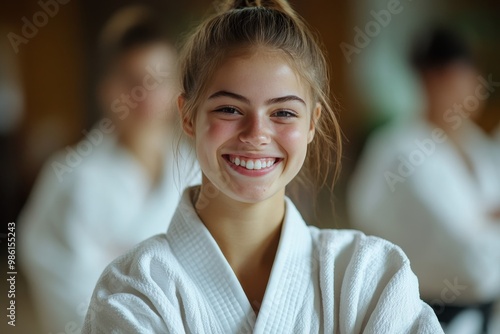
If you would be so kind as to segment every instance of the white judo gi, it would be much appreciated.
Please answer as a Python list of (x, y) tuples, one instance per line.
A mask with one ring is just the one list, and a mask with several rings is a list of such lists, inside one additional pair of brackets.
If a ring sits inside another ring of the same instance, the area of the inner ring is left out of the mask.
[(432, 310), (419, 297), (417, 280), (404, 253), (396, 246), (379, 238), (366, 236), (360, 232), (348, 230), (320, 230), (315, 227), (308, 227), (291, 201), (286, 198), (286, 211), (277, 252), (263, 301), (257, 317), (238, 280), (214, 239), (198, 217), (192, 203), (193, 188), (188, 188), (185, 192), (167, 232), (149, 239), (112, 263), (104, 272), (95, 289), (82, 333), (287, 333), (375, 333), (424, 333), (435, 334), (443, 332)]
[[(166, 153), (162, 179), (155, 187), (151, 188), (151, 181), (142, 168), (126, 149), (119, 145), (115, 137), (107, 134), (99, 145), (94, 146), (91, 153), (76, 164), (75, 150), (70, 156), (67, 151), (60, 153), (45, 165), (38, 179), (30, 198), (19, 219), (21, 264), (27, 276), (37, 311), (47, 332), (58, 333), (76, 332), (82, 324), (95, 285), (104, 268), (114, 259), (142, 241), (165, 230), (171, 219), (185, 186), (200, 182), (198, 167), (194, 168), (180, 162), (180, 173), (174, 157), (172, 143), (165, 143)], [(181, 144), (180, 151), (187, 155), (187, 145)], [(71, 167), (67, 166), (68, 156), (72, 162)], [(61, 169), (62, 163), (71, 169)]]
[(438, 305), (447, 303), (458, 306), (476, 303), (490, 302), (500, 297), (500, 220), (491, 213), (500, 210), (500, 162), (493, 152), (493, 141), (471, 122), (465, 121), (457, 131), (462, 131), (463, 148), (470, 161), (470, 169), (464, 163), (455, 146), (438, 128), (422, 120), (414, 120), (401, 124), (397, 124), (381, 130), (369, 140), (350, 185), (349, 198), (349, 212), (353, 226), (369, 234), (380, 236), (400, 246), (409, 258), (420, 283), (420, 290), (423, 298)]

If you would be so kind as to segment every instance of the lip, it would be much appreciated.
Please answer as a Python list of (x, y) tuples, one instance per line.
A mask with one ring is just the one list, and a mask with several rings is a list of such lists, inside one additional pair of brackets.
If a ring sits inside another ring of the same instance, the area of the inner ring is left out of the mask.
[(280, 159), (280, 157), (276, 155), (277, 156), (269, 155), (258, 154), (247, 152), (241, 154), (239, 153), (225, 153), (221, 155), (226, 156), (232, 155), (246, 158), (251, 159), (262, 159), (271, 158)]
[(253, 177), (259, 177), (268, 174), (274, 170), (283, 160), (283, 158), (272, 157), (268, 156), (249, 154), (233, 154), (250, 159), (256, 159), (275, 158), (276, 160), (274, 164), (270, 167), (262, 168), (258, 170), (250, 170), (244, 167), (235, 164), (231, 162), (229, 158), (229, 154), (222, 154), (222, 158), (231, 169), (243, 175)]

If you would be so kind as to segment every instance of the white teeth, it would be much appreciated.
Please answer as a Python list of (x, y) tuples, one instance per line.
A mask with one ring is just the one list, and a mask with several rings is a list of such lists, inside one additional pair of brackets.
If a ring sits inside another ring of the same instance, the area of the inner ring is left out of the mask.
[(277, 159), (273, 159), (267, 158), (264, 160), (256, 159), (258, 160), (245, 160), (232, 156), (234, 157), (229, 157), (229, 160), (235, 165), (244, 167), (249, 170), (258, 170), (266, 168), (268, 168), (274, 165)]

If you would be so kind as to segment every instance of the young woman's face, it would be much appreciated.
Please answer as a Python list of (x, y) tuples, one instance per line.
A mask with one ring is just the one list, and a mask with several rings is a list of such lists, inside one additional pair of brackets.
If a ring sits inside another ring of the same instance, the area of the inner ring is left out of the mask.
[(278, 52), (258, 51), (249, 56), (229, 58), (215, 73), (208, 88), (206, 97), (201, 103), (196, 116), (194, 124), (187, 124), (187, 132), (194, 136), (198, 160), (204, 176), (203, 186), (213, 185), (226, 196), (242, 202), (253, 203), (267, 199), (279, 193), (284, 193), (285, 186), (299, 173), (306, 156), (307, 146), (314, 136), (314, 126), (312, 120), (312, 113), (319, 117), (320, 107), (311, 105), (307, 90), (293, 69)]
[(176, 114), (172, 109), (174, 97), (178, 92), (173, 80), (176, 61), (176, 56), (174, 50), (166, 44), (158, 42), (135, 47), (118, 57), (109, 73), (103, 81), (101, 95), (105, 110), (108, 110), (110, 117), (119, 118), (118, 124), (123, 127), (133, 128), (145, 123), (156, 123), (162, 120), (170, 120)]

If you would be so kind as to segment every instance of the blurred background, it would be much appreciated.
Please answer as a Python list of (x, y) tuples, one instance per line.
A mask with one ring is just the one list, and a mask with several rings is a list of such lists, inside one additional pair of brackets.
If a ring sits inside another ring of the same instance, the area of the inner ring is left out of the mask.
[[(6, 1), (1, 5), (0, 16), (0, 212), (2, 269), (7, 262), (6, 242), (7, 223), (16, 221), (44, 161), (55, 152), (76, 143), (100, 117), (95, 91), (99, 74), (96, 47), (98, 34), (105, 21), (117, 10), (133, 1), (81, 1), (75, 0), (59, 5), (58, 11), (45, 22), (36, 13), (44, 10), (37, 0)], [(290, 3), (320, 35), (328, 53), (331, 66), (332, 92), (340, 102), (339, 118), (344, 134), (343, 170), (333, 195), (323, 190), (318, 199), (318, 212), (314, 215), (309, 204), (297, 204), (308, 221), (322, 227), (343, 228), (350, 226), (345, 204), (347, 184), (367, 137), (372, 131), (393, 118), (417, 112), (421, 107), (422, 93), (418, 81), (407, 62), (408, 49), (415, 34), (433, 22), (442, 22), (459, 30), (471, 45), (481, 71), (500, 82), (500, 2), (496, 0), (400, 0), (401, 10), (362, 47), (355, 47), (357, 28), (364, 30), (366, 24), (375, 19), (370, 12), (385, 9), (391, 1), (381, 0), (330, 1), (325, 0), (294, 0)], [(177, 1), (144, 0), (140, 3), (148, 5), (164, 16), (173, 36), (180, 37), (212, 8), (212, 1), (191, 0)], [(16, 303), (17, 307), (16, 328), (7, 326), (3, 314), (0, 329), (1, 333), (38, 333), (39, 329), (34, 311), (31, 306), (30, 294), (20, 271), (16, 283)], [(484, 112), (478, 122), (486, 132), (494, 131), (500, 119), (500, 88), (488, 99)], [(0, 309), (5, 310), (7, 306), (6, 270), (1, 269)], [(26, 20), (33, 22), (39, 19), (40, 26), (28, 36), (22, 34)]]

